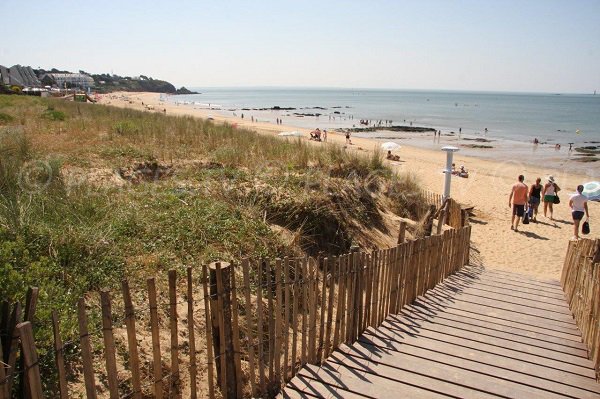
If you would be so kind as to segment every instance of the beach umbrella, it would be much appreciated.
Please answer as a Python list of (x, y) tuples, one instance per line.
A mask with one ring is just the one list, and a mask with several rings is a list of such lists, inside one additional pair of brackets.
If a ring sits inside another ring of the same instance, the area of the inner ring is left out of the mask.
[(582, 193), (584, 196), (588, 197), (589, 200), (593, 200), (600, 201), (600, 182), (596, 181), (591, 181), (593, 182), (588, 182), (584, 184), (584, 189)]
[(395, 150), (401, 148), (401, 146), (394, 142), (386, 142), (381, 145), (381, 147), (385, 150), (389, 150), (387, 151)]
[(287, 137), (301, 137), (303, 136), (302, 133), (301, 133), (297, 131), (293, 131), (289, 132), (282, 132), (278, 134), (278, 136)]

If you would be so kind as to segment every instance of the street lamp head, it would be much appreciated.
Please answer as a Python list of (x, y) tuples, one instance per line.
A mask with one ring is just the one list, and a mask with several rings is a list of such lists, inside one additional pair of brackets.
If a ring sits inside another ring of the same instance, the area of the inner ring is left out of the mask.
[(455, 152), (459, 151), (459, 148), (452, 146), (446, 146), (441, 149), (441, 150), (449, 152)]

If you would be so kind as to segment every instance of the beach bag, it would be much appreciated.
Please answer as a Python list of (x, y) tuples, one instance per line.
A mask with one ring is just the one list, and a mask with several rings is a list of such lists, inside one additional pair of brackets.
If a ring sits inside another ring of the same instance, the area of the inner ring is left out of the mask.
[(590, 229), (589, 224), (587, 221), (582, 224), (582, 234), (584, 234), (585, 235), (590, 233)]
[(556, 193), (553, 200), (553, 204), (560, 204), (560, 199), (558, 195)]
[(523, 224), (529, 224), (530, 222), (529, 215), (529, 211), (528, 211), (524, 213), (523, 220)]

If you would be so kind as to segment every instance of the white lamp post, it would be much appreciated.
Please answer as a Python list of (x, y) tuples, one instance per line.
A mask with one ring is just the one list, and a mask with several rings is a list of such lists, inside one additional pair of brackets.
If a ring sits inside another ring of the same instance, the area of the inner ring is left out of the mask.
[(442, 148), (443, 151), (446, 151), (447, 157), (446, 169), (444, 170), (445, 176), (444, 190), (443, 201), (450, 197), (450, 190), (452, 173), (453, 153), (460, 150), (456, 147), (451, 146), (447, 146)]

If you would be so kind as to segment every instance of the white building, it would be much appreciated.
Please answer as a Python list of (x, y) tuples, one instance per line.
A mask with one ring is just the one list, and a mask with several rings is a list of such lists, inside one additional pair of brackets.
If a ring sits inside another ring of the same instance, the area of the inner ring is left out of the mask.
[(92, 77), (86, 74), (78, 73), (49, 73), (48, 76), (52, 78), (56, 83), (58, 87), (63, 88), (65, 87), (65, 83), (72, 87), (74, 86), (79, 87), (86, 89), (94, 85), (94, 81)]

